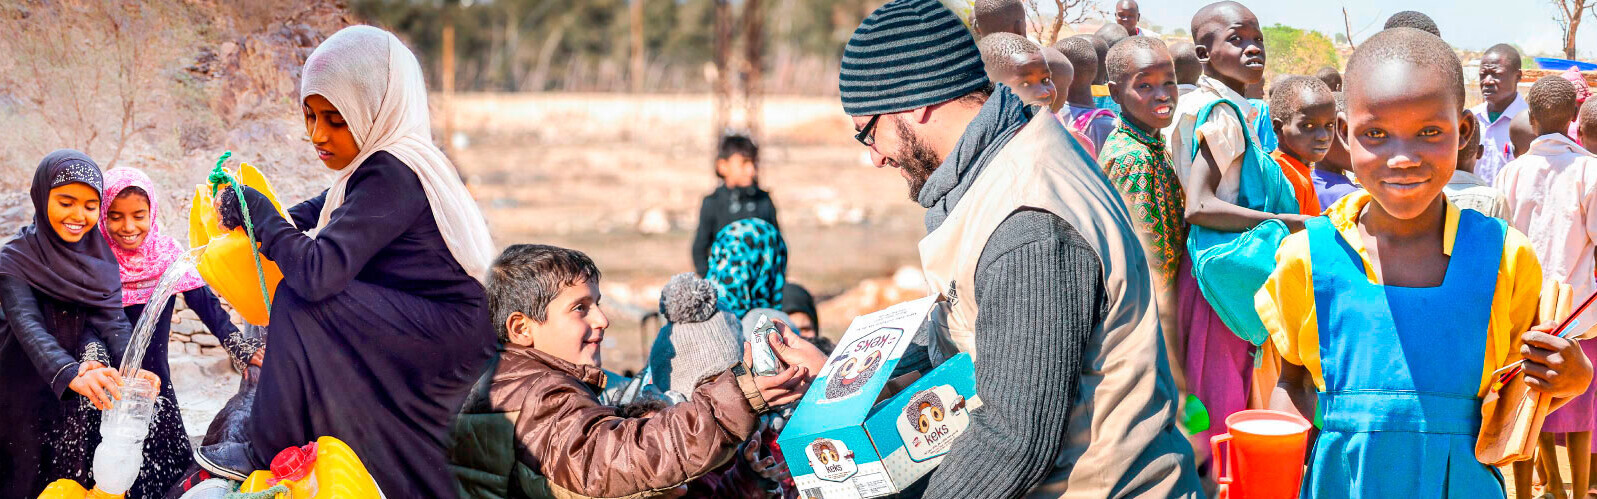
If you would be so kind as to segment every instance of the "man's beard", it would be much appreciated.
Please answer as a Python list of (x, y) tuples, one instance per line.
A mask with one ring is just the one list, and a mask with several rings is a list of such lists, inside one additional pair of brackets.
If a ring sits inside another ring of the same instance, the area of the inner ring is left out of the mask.
[(936, 153), (917, 135), (912, 132), (902, 120), (895, 119), (896, 126), (903, 143), (894, 161), (897, 167), (901, 169), (907, 178), (910, 199), (919, 203), (919, 195), (929, 177), (942, 161), (938, 159)]

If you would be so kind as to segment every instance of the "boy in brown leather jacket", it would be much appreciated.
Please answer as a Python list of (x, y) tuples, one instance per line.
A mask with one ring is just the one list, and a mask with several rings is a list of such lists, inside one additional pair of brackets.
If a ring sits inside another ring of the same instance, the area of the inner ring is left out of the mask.
[(692, 391), (689, 401), (664, 408), (649, 418), (622, 418), (613, 406), (602, 405), (597, 394), (603, 390), (606, 378), (599, 366), (602, 340), (609, 321), (600, 309), (599, 272), (591, 260), (580, 252), (543, 245), (516, 245), (506, 249), (491, 268), (487, 286), (494, 323), (505, 349), (493, 374), (487, 395), (493, 410), (509, 414), (515, 425), (515, 458), (547, 479), (550, 492), (559, 497), (642, 497), (666, 493), (725, 464), (759, 427), (759, 413), (798, 400), (826, 357), (802, 340), (775, 345), (778, 356), (790, 366), (773, 376), (753, 376), (746, 359), (708, 377)]

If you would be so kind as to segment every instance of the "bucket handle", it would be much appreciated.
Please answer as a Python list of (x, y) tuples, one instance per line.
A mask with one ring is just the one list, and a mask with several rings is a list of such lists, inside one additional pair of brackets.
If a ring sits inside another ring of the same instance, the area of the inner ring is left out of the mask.
[[(1233, 466), (1231, 462), (1230, 447), (1229, 442), (1232, 438), (1232, 434), (1225, 433), (1211, 437), (1211, 449), (1213, 462), (1216, 467), (1216, 483), (1222, 485), (1227, 485), (1233, 483), (1233, 478), (1231, 474)], [(1221, 452), (1222, 443), (1227, 444), (1223, 447), (1228, 451), (1224, 453)]]

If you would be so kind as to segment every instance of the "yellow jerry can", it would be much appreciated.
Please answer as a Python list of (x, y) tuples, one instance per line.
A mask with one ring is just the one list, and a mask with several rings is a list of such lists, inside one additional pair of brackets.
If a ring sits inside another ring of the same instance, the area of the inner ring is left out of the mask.
[[(276, 499), (334, 499), (379, 498), (380, 494), (374, 479), (351, 448), (335, 437), (323, 436), (316, 440), (315, 457), (312, 467), (313, 472), (299, 481), (291, 480), (274, 481), (275, 476), (271, 470), (254, 471), (240, 486), (239, 492), (261, 492), (280, 482), (291, 490), (288, 494), (277, 494)], [(315, 493), (306, 493), (307, 488), (315, 488)], [(280, 459), (274, 459), (274, 464)]]
[[(261, 265), (265, 278), (267, 296), (263, 296), (249, 239), (242, 226), (225, 232), (219, 226), (213, 200), (208, 185), (198, 185), (191, 205), (189, 239), (191, 247), (210, 245), (197, 263), (197, 271), (215, 293), (232, 305), (248, 323), (266, 327), (269, 320), (266, 301), (283, 277), (277, 265), (262, 254)], [(255, 189), (268, 197), (281, 215), (282, 207), (265, 177), (254, 167), (246, 163), (241, 166), (235, 177), (243, 184)], [(228, 192), (219, 190), (220, 195)]]
[(38, 499), (122, 499), (124, 495), (112, 495), (101, 491), (97, 489), (87, 490), (72, 479), (59, 479), (47, 486), (38, 497)]

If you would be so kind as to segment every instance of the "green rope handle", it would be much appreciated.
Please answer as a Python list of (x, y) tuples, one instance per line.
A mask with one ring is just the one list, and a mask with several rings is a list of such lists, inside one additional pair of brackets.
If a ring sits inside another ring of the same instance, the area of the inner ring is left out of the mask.
[(235, 491), (224, 495), (225, 499), (272, 499), (281, 494), (286, 495), (290, 493), (290, 489), (281, 483), (261, 491), (255, 492), (241, 492)]
[(226, 151), (220, 156), (208, 177), (208, 181), (213, 199), (217, 194), (220, 185), (224, 182), (235, 187), (234, 191), (238, 198), (246, 234), (248, 238), (257, 273), (258, 280), (266, 311), (269, 316), (272, 305), (264, 274), (264, 268), (255, 236), (249, 209), (244, 197), (241, 183), (222, 167), (231, 156), (231, 151)]

